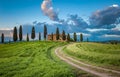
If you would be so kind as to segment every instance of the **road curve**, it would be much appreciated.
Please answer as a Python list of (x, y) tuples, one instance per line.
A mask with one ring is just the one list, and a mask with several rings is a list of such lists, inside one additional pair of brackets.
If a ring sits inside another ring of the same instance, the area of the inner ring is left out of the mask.
[[(120, 76), (120, 72), (119, 71), (111, 70), (99, 67), (94, 66), (87, 64), (86, 64), (82, 62), (72, 58), (66, 55), (62, 52), (61, 52), (63, 47), (58, 47), (55, 51), (55, 53), (59, 58), (72, 66), (84, 71), (85, 71), (94, 75), (101, 77), (119, 77)], [(107, 72), (111, 72), (118, 74), (116, 75), (118, 76), (113, 76), (116, 74), (113, 75)], [(96, 71), (95, 69), (100, 70), (100, 71)], [(101, 71), (106, 71), (106, 72), (99, 72)], [(84, 65), (84, 67), (82, 66), (80, 65)], [(92, 68), (94, 69), (91, 69)]]

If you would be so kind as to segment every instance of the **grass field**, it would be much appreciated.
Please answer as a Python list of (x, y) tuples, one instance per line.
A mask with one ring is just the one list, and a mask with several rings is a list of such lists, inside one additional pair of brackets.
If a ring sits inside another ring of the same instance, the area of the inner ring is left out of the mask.
[(57, 42), (23, 42), (21, 43), (4, 44), (1, 44), (0, 47), (0, 77), (73, 77), (74, 75), (70, 68), (68, 66), (61, 62), (56, 62), (56, 60), (51, 57), (51, 48), (56, 47), (54, 46), (64, 45), (65, 43), (61, 44), (63, 43)]
[(77, 76), (86, 77), (92, 77), (94, 76), (90, 74), (85, 72), (71, 67), (67, 64), (62, 61), (56, 56), (54, 52), (55, 48), (55, 47), (62, 46), (68, 43), (60, 42), (52, 42), (44, 41), (38, 42), (40, 41), (36, 41), (34, 42), (23, 42), (7, 44), (0, 44), (0, 77), (79, 77)]
[(95, 43), (74, 43), (76, 44), (72, 44), (68, 46), (63, 49), (65, 53), (71, 56), (84, 62), (98, 66), (109, 68), (117, 70), (120, 70), (120, 44), (116, 45), (107, 44)]

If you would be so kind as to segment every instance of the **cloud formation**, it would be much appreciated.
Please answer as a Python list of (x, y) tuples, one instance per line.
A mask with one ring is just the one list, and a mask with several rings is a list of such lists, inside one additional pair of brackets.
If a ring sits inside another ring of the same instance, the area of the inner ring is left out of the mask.
[(59, 21), (58, 14), (56, 11), (55, 12), (52, 6), (52, 0), (44, 0), (41, 5), (41, 8), (44, 14), (50, 18), (51, 20), (55, 21)]
[(88, 24), (80, 17), (76, 14), (74, 15), (69, 15), (69, 18), (67, 19), (68, 23), (71, 23), (73, 25), (78, 26), (83, 29), (87, 28), (88, 26)]
[[(106, 24), (108, 27), (108, 28), (112, 28), (116, 27), (112, 24), (116, 24), (115, 23), (118, 17), (119, 19), (120, 15), (120, 7), (119, 6), (114, 4), (114, 5), (108, 7), (108, 8), (101, 10), (99, 10), (95, 12), (91, 15), (89, 19), (92, 26), (93, 24), (94, 26), (95, 28), (95, 26), (99, 28), (103, 27), (103, 29)], [(106, 26), (105, 28), (107, 28)]]

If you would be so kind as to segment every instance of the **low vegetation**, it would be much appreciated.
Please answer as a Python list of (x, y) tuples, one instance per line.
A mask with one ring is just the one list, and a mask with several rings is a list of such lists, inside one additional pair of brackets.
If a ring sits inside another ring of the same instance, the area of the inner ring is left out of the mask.
[(75, 76), (71, 70), (68, 66), (68, 65), (65, 64), (61, 62), (57, 62), (56, 59), (52, 58), (51, 55), (51, 49), (56, 46), (63, 45), (66, 43), (54, 42), (21, 42), (19, 43), (3, 44), (0, 45), (0, 76), (3, 77), (73, 77)]
[(93, 43), (74, 43), (76, 44), (72, 44), (64, 48), (65, 53), (68, 54), (68, 55), (80, 60), (84, 62), (99, 66), (113, 69), (118, 70), (120, 69), (120, 44), (115, 45), (109, 44)]

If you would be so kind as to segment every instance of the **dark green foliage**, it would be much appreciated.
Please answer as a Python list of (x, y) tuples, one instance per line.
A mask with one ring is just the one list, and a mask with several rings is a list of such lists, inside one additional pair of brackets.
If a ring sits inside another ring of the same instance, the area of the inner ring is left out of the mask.
[(115, 40), (111, 40), (110, 43), (113, 44), (117, 44), (119, 42)]
[(59, 40), (59, 28), (57, 26), (56, 31), (56, 40)]
[(74, 35), (74, 40), (76, 43), (77, 39), (77, 36), (75, 32), (74, 33), (73, 37)]
[(1, 43), (4, 43), (4, 33), (2, 33), (1, 38)]
[(44, 40), (46, 40), (47, 32), (47, 27), (48, 26), (44, 25)]
[(14, 27), (13, 34), (13, 41), (17, 41), (18, 38), (17, 33), (17, 29), (18, 28)]
[(53, 40), (53, 32), (51, 35), (51, 40)]
[(66, 38), (65, 31), (63, 29), (62, 36), (62, 40), (66, 40)]
[(33, 25), (31, 35), (31, 39), (35, 39), (35, 29)]
[(22, 25), (20, 25), (19, 32), (19, 39), (21, 42), (23, 37), (22, 36)]
[(68, 32), (67, 39), (68, 43), (70, 40), (70, 36)]
[(82, 43), (83, 39), (83, 34), (80, 34), (80, 40)]
[(29, 34), (27, 32), (27, 36), (26, 41), (29, 41)]
[(39, 42), (41, 39), (41, 33), (39, 31)]

